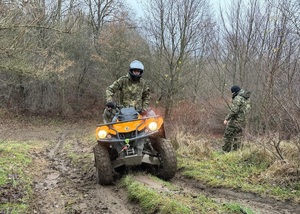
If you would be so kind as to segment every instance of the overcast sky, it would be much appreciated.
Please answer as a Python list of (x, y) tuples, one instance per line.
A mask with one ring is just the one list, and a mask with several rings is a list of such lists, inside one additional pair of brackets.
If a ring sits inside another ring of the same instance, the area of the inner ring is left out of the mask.
[[(133, 9), (139, 17), (142, 13), (142, 9), (141, 4), (140, 5), (141, 0), (125, 0), (125, 2), (127, 2), (129, 7)], [(226, 1), (228, 2), (228, 0), (210, 0), (208, 1), (214, 6), (216, 11), (218, 11), (219, 7), (219, 4), (221, 4), (223, 8), (226, 4)]]
[(133, 9), (138, 16), (140, 16), (142, 14), (142, 10), (141, 6), (139, 2), (141, 1), (139, 0), (125, 0), (125, 2), (127, 2), (129, 7)]

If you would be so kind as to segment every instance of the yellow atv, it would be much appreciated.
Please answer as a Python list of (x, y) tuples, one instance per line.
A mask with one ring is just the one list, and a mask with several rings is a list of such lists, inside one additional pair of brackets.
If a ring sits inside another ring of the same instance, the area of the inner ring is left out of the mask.
[(94, 154), (96, 171), (99, 184), (106, 185), (112, 183), (116, 172), (120, 172), (129, 167), (142, 165), (150, 168), (154, 168), (154, 171), (157, 176), (165, 180), (173, 178), (177, 170), (177, 161), (175, 151), (171, 144), (166, 140), (162, 117), (157, 115), (147, 116), (143, 117), (132, 107), (120, 109), (118, 114), (115, 118), (115, 122), (97, 125), (96, 133), (97, 145), (93, 148)]

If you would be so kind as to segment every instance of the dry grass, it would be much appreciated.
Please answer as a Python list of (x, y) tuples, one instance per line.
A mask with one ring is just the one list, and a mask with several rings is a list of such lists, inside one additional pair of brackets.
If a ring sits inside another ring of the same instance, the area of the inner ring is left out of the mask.
[(300, 154), (299, 145), (296, 144), (299, 142), (287, 142), (282, 145), (283, 149), (282, 153), (283, 155), (288, 161), (293, 163), (294, 164), (300, 165)]
[(172, 133), (177, 130), (176, 126), (181, 126), (182, 130), (186, 132), (190, 133), (194, 135), (202, 134), (206, 134), (219, 135), (223, 133), (224, 129), (223, 121), (227, 113), (227, 106), (221, 100), (223, 99), (217, 99), (210, 102), (206, 101), (200, 102), (196, 102), (189, 100), (185, 100), (176, 104), (173, 109), (171, 117), (169, 119), (169, 124), (168, 124), (170, 128)]
[[(279, 185), (283, 187), (289, 187), (294, 188), (300, 185), (300, 158), (299, 151), (297, 145), (293, 142), (280, 142), (280, 151), (284, 159), (280, 159), (277, 151), (273, 144), (269, 142), (275, 142), (269, 139), (263, 139), (257, 138), (254, 143), (247, 143), (246, 145), (251, 155), (255, 157), (253, 162), (256, 163), (264, 162), (268, 164), (268, 167), (259, 175), (257, 177), (258, 182), (269, 183), (275, 185)], [(243, 152), (243, 156), (247, 155)]]
[(275, 161), (275, 158), (272, 152), (265, 148), (262, 148), (259, 144), (247, 141), (248, 142), (244, 141), (241, 155), (242, 155), (244, 160), (250, 162), (254, 164), (257, 164), (264, 163), (269, 166)]
[[(238, 159), (245, 165), (252, 165), (259, 166), (263, 171), (257, 174), (255, 173), (248, 178), (251, 180), (260, 183), (267, 183), (284, 187), (290, 187), (295, 188), (300, 183), (300, 168), (299, 153), (296, 144), (284, 142), (280, 144), (280, 149), (285, 159), (283, 160), (278, 159), (279, 155), (276, 155), (276, 149), (270, 144), (268, 144), (269, 140), (258, 138), (253, 141), (243, 143), (244, 146), (240, 152), (236, 153), (239, 157)], [(171, 140), (171, 142), (176, 149), (179, 156), (185, 158), (192, 158), (199, 161), (213, 158), (213, 151), (220, 151), (216, 149), (216, 145), (221, 146), (222, 139), (217, 140), (206, 136), (196, 136), (192, 134), (181, 131), (183, 129), (178, 128)]]
[(190, 134), (183, 132), (178, 131), (175, 136), (171, 139), (171, 142), (174, 146), (180, 156), (185, 157), (205, 158), (210, 157), (212, 153), (213, 149), (211, 145), (211, 144), (207, 138), (200, 137), (196, 137)]
[(299, 173), (300, 169), (299, 166), (294, 163), (289, 162), (285, 161), (276, 160), (267, 170), (260, 175), (260, 180), (266, 182), (283, 186), (288, 186), (292, 187), (294, 182), (300, 182), (300, 178)]

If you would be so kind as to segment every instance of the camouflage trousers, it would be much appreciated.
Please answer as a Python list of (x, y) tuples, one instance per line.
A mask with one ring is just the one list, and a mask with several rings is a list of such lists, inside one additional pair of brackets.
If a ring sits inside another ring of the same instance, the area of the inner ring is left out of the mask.
[(223, 137), (224, 145), (222, 146), (222, 150), (226, 152), (230, 152), (232, 150), (236, 150), (240, 148), (243, 134), (243, 130), (242, 126), (236, 125), (228, 124), (225, 129), (224, 134), (224, 139)]

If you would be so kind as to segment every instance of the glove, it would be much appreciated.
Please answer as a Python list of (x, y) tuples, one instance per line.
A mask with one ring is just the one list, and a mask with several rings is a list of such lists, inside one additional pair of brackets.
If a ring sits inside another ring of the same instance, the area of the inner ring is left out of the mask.
[(108, 102), (107, 104), (106, 102), (106, 106), (111, 108), (114, 109), (116, 108), (116, 103), (112, 102)]
[(145, 110), (143, 110), (139, 112), (141, 114), (139, 115), (146, 116), (147, 115), (147, 111)]

